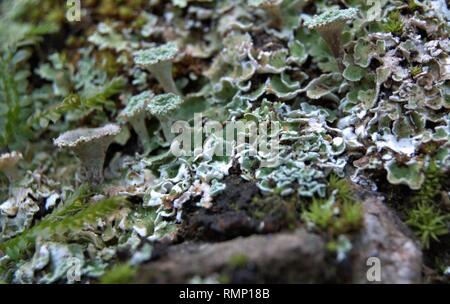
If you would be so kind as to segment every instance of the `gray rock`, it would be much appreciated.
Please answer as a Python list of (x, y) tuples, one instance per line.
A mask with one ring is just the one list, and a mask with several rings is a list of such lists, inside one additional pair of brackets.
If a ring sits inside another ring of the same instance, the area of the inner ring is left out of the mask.
[(302, 230), (289, 233), (281, 233), (270, 235), (260, 235), (243, 238), (239, 238), (220, 243), (206, 244), (183, 244), (171, 247), (164, 259), (145, 265), (138, 277), (138, 283), (183, 283), (195, 276), (205, 278), (230, 267), (230, 261), (237, 256), (244, 256), (251, 268), (251, 282), (290, 282), (307, 283), (320, 281), (325, 265), (324, 256), (325, 252), (324, 243), (320, 237)]
[(379, 258), (380, 266), (381, 282), (372, 281), (375, 283), (399, 284), (420, 283), (421, 279), (422, 253), (418, 244), (413, 240), (412, 235), (408, 229), (388, 207), (383, 202), (382, 198), (373, 196), (369, 196), (363, 201), (364, 219), (364, 226), (357, 239), (354, 247), (352, 264), (353, 266), (353, 283), (371, 283), (367, 277), (367, 272), (370, 267), (366, 264), (369, 258)]
[[(143, 266), (137, 278), (137, 283), (184, 283), (195, 277), (205, 279), (219, 273), (227, 276), (231, 283), (320, 283), (329, 282), (362, 283), (372, 283), (366, 275), (373, 265), (368, 265), (369, 258), (376, 258), (380, 263), (380, 281), (375, 283), (419, 283), (421, 279), (422, 254), (419, 246), (411, 232), (383, 202), (383, 198), (362, 189), (357, 189), (359, 199), (362, 203), (364, 212), (364, 225), (360, 232), (352, 235), (353, 248), (345, 262), (339, 264), (326, 249), (326, 242), (323, 237), (303, 229), (292, 232), (282, 232), (275, 234), (242, 237), (219, 243), (197, 243), (189, 242), (168, 247), (162, 254), (162, 258)], [(231, 267), (233, 259), (240, 256), (245, 262), (245, 266), (236, 268)]]

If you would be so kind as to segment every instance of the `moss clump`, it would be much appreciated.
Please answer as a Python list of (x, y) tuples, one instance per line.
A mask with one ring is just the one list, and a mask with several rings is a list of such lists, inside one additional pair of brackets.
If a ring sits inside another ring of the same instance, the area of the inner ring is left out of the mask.
[(400, 11), (394, 11), (389, 14), (389, 15), (386, 22), (384, 24), (383, 28), (385, 32), (389, 32), (395, 34), (399, 36), (403, 33), (403, 29), (404, 25), (402, 20), (401, 19)]
[(18, 261), (27, 256), (38, 238), (45, 240), (52, 240), (52, 239), (69, 241), (69, 234), (73, 234), (83, 231), (85, 225), (94, 224), (100, 219), (111, 215), (122, 207), (127, 204), (126, 200), (120, 197), (109, 198), (95, 203), (88, 204), (86, 199), (87, 186), (83, 186), (69, 198), (66, 204), (49, 215), (36, 225), (19, 235), (0, 244), (0, 252), (6, 253), (11, 260)]
[(440, 170), (435, 161), (431, 161), (425, 173), (425, 181), (419, 192), (418, 190), (411, 200), (415, 207), (407, 212), (407, 224), (413, 229), (420, 240), (424, 248), (428, 249), (432, 241), (439, 241), (440, 236), (448, 234), (447, 222), (450, 216), (444, 214), (435, 203), (441, 195), (442, 185), (442, 180), (445, 174)]
[(425, 179), (424, 183), (419, 191), (412, 197), (412, 202), (416, 204), (420, 204), (424, 205), (433, 202), (440, 195), (442, 188), (442, 178), (444, 177), (444, 173), (439, 169), (435, 161), (431, 161), (425, 173)]
[(341, 212), (341, 216), (336, 222), (334, 226), (337, 231), (347, 232), (352, 231), (356, 231), (361, 227), (363, 218), (362, 208), (361, 204), (352, 202), (345, 202), (340, 206)]
[(418, 75), (422, 72), (422, 67), (420, 66), (415, 66), (411, 68), (410, 71), (411, 75), (414, 77)]
[(330, 232), (333, 235), (337, 235), (357, 230), (361, 227), (363, 218), (362, 208), (361, 204), (355, 201), (354, 196), (352, 192), (350, 183), (346, 180), (332, 175), (329, 180), (329, 187), (330, 199), (320, 199), (314, 198), (311, 204), (303, 210), (302, 219), (306, 222), (313, 225), (321, 230)]
[(408, 0), (408, 6), (409, 10), (413, 12), (418, 10), (422, 7), (415, 1), (417, 0)]
[(280, 227), (278, 228), (289, 228), (291, 229), (295, 227), (297, 220), (296, 211), (296, 207), (297, 199), (293, 196), (289, 198), (283, 198), (277, 195), (273, 195), (265, 197), (256, 197), (252, 200), (250, 212), (251, 217), (255, 218), (256, 220), (269, 222), (278, 223)]
[(432, 241), (439, 241), (439, 237), (445, 235), (449, 233), (447, 226), (448, 216), (442, 214), (440, 210), (430, 202), (425, 203), (421, 202), (413, 209), (409, 211), (408, 215), (408, 219), (406, 222), (415, 232), (422, 244), (425, 249), (429, 248)]
[(127, 284), (132, 283), (132, 282), (136, 276), (136, 268), (128, 264), (117, 264), (102, 276), (100, 280), (100, 284)]
[(328, 184), (330, 191), (328, 192), (337, 191), (336, 198), (343, 203), (350, 203), (354, 201), (354, 195), (353, 195), (350, 183), (346, 180), (338, 177), (336, 175), (332, 174), (329, 179), (329, 184)]
[(312, 202), (309, 207), (304, 210), (302, 214), (302, 219), (306, 222), (314, 224), (317, 227), (322, 230), (329, 228), (333, 218), (334, 212), (332, 206), (328, 204), (326, 200), (318, 199), (314, 198)]
[(229, 275), (225, 274), (221, 274), (218, 279), (218, 282), (221, 284), (229, 284), (231, 280)]
[(234, 254), (230, 259), (228, 263), (228, 266), (233, 269), (243, 268), (247, 266), (249, 261), (249, 257), (244, 254)]
[(362, 209), (360, 204), (354, 203), (333, 204), (332, 201), (328, 201), (319, 199), (313, 199), (312, 203), (302, 212), (302, 219), (307, 222), (324, 231), (329, 231), (333, 236), (358, 230), (361, 226), (363, 217), (362, 214)]

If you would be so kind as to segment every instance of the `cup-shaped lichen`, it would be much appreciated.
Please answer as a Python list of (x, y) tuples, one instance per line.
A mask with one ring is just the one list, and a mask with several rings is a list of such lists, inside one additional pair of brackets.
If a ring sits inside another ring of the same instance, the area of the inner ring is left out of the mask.
[(354, 8), (347, 9), (341, 9), (343, 10), (336, 9), (327, 11), (320, 15), (316, 16), (304, 24), (311, 30), (316, 29), (329, 47), (338, 64), (339, 67), (342, 71), (344, 67), (342, 62), (343, 56), (343, 51), (341, 39), (342, 32), (345, 25), (348, 20), (352, 20), (356, 17), (358, 10)]
[(54, 140), (55, 145), (60, 148), (69, 148), (74, 152), (81, 161), (82, 165), (81, 170), (81, 176), (83, 180), (88, 182), (93, 185), (97, 185), (103, 182), (103, 169), (106, 152), (109, 146), (120, 131), (120, 126), (113, 124), (108, 124), (99, 128), (82, 128), (70, 131), (64, 133)]
[(170, 140), (173, 138), (173, 134), (171, 132), (171, 123), (174, 121), (172, 116), (179, 108), (183, 102), (183, 100), (180, 96), (170, 93), (164, 94), (154, 97), (148, 105), (147, 108), (150, 113), (159, 120), (162, 129), (166, 140)]
[(138, 65), (150, 71), (158, 81), (167, 93), (173, 93), (179, 95), (181, 95), (174, 81), (172, 73), (172, 61), (178, 53), (178, 48), (176, 44), (172, 42), (156, 47), (145, 50), (141, 50), (134, 53), (134, 62)]
[(145, 120), (147, 112), (147, 106), (152, 98), (154, 97), (154, 93), (151, 91), (146, 91), (138, 95), (132, 97), (127, 105), (120, 114), (119, 118), (130, 123), (137, 134), (141, 143), (146, 153), (151, 149), (151, 143), (149, 134), (146, 125)]

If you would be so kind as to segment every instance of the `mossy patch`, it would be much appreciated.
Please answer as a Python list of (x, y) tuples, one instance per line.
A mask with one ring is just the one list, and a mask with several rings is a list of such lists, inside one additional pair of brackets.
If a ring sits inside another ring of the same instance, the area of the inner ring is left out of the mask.
[(234, 269), (238, 268), (242, 268), (248, 265), (249, 261), (248, 256), (244, 254), (236, 254), (231, 257), (229, 261), (229, 266)]
[(102, 284), (128, 284), (133, 282), (133, 281), (136, 276), (136, 268), (128, 264), (119, 264), (115, 265), (103, 275), (100, 279), (99, 283)]

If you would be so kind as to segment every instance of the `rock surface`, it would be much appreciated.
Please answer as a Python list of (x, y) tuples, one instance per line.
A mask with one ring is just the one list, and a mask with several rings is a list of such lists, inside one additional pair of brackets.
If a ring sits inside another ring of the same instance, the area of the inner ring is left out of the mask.
[[(379, 258), (381, 281), (373, 283), (417, 283), (421, 282), (422, 252), (407, 228), (383, 202), (383, 198), (358, 188), (358, 195), (363, 204), (364, 216), (364, 225), (360, 232), (353, 235), (353, 248), (347, 262), (340, 266), (327, 252), (325, 238), (300, 228), (292, 232), (282, 232), (271, 234), (241, 237), (218, 243), (188, 242), (168, 247), (159, 259), (144, 266), (137, 277), (137, 283), (184, 283), (195, 277), (207, 278), (219, 273), (226, 276), (228, 283), (312, 283), (335, 282), (358, 283), (372, 283), (368, 280), (367, 273), (371, 266), (367, 264), (369, 258)], [(243, 264), (236, 267), (236, 260)]]
[[(324, 243), (320, 237), (309, 233), (304, 230), (299, 230), (291, 233), (280, 233), (272, 235), (262, 235), (240, 238), (220, 243), (208, 244), (196, 244), (188, 243), (174, 246), (169, 249), (165, 258), (146, 265), (138, 278), (138, 283), (183, 283), (195, 276), (204, 278), (232, 267), (233, 261), (236, 257), (245, 257), (246, 262), (243, 268), (247, 268), (251, 274), (247, 279), (255, 283), (264, 282), (279, 282), (279, 274), (283, 274), (283, 282), (297, 282), (301, 283), (318, 282), (325, 266), (324, 257), (325, 250)], [(247, 278), (231, 280), (235, 281), (246, 282)]]
[(387, 206), (382, 202), (382, 198), (371, 196), (365, 199), (363, 203), (364, 217), (364, 226), (356, 242), (354, 252), (353, 263), (353, 283), (368, 283), (367, 276), (367, 271), (369, 267), (367, 264), (368, 259), (372, 257), (378, 258), (380, 262), (381, 283), (399, 284), (416, 283), (420, 283), (421, 279), (422, 257), (422, 253), (419, 246), (410, 236), (411, 234), (407, 228)]

